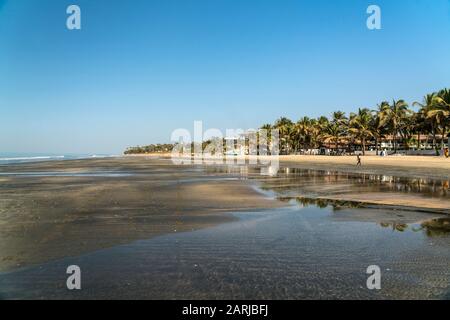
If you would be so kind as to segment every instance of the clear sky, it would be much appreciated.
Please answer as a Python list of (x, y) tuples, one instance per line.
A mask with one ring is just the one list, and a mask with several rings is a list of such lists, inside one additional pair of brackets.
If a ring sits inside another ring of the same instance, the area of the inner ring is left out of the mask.
[[(172, 130), (179, 128), (192, 129), (194, 120), (202, 120), (206, 128), (254, 128), (284, 115), (295, 120), (304, 115), (312, 116), (327, 115), (336, 110), (353, 111), (359, 107), (373, 107), (381, 101), (400, 97), (409, 101), (420, 100), (423, 94), (450, 86), (450, 0), (375, 0), (371, 1), (355, 0), (141, 0), (123, 1), (101, 0), (0, 0), (0, 152), (103, 153), (121, 153), (126, 146), (169, 141)], [(378, 4), (382, 10), (382, 30), (372, 32), (366, 28), (366, 10), (369, 4)], [(82, 12), (82, 30), (70, 31), (66, 28), (66, 7), (71, 4), (80, 5)]]

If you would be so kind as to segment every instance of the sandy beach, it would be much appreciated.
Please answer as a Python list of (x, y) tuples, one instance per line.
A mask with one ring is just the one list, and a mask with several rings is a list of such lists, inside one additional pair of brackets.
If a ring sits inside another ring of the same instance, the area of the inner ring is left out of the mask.
[[(425, 197), (417, 193), (379, 190), (369, 186), (364, 188), (360, 182), (357, 187), (348, 184), (348, 177), (314, 179), (314, 184), (309, 180), (268, 178), (260, 176), (258, 172), (246, 176), (214, 170), (206, 174), (194, 165), (175, 166), (168, 160), (155, 155), (119, 158), (40, 162), (27, 164), (0, 166), (0, 253), (0, 271), (91, 251), (161, 234), (190, 231), (228, 221), (234, 219), (225, 212), (262, 209), (286, 206), (286, 202), (271, 200), (256, 191), (251, 186), (257, 183), (266, 189), (275, 190), (281, 198), (309, 197), (319, 199), (355, 201), (371, 204), (400, 206), (447, 212), (450, 207), (450, 197), (445, 195)], [(281, 156), (280, 167), (302, 168), (343, 172), (405, 176), (412, 178), (420, 177), (429, 179), (450, 177), (450, 162), (442, 158), (414, 157), (363, 157), (363, 167), (356, 167), (352, 157)], [(444, 185), (442, 190), (446, 191), (449, 187)]]
[[(447, 282), (449, 227), (448, 215), (450, 206), (447, 179), (436, 179), (437, 164), (447, 171), (449, 166), (443, 159), (363, 158), (363, 168), (355, 167), (353, 158), (302, 157), (281, 157), (278, 172), (266, 176), (266, 166), (261, 164), (206, 164), (174, 165), (170, 159), (154, 155), (146, 156), (38, 162), (0, 166), (0, 298), (89, 298), (146, 298), (150, 299), (197, 298), (334, 298), (405, 298), (442, 297), (448, 295)], [(361, 289), (359, 283), (365, 280), (365, 273), (358, 273), (375, 259), (386, 266), (394, 265), (399, 274), (388, 275), (388, 289), (380, 295)], [(65, 267), (71, 264), (81, 265), (88, 272), (84, 283), (89, 289), (78, 294), (65, 290)], [(407, 279), (411, 275), (427, 279), (418, 283)], [(415, 177), (410, 168), (416, 168), (421, 176)], [(386, 172), (397, 174), (390, 177)]]

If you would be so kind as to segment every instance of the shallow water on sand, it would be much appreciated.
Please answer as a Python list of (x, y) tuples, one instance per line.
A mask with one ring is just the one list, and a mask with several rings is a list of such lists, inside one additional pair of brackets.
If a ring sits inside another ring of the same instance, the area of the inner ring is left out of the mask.
[[(133, 298), (154, 299), (450, 299), (450, 218), (446, 215), (420, 212), (411, 208), (392, 208), (359, 206), (343, 202), (315, 201), (307, 196), (339, 194), (343, 192), (398, 192), (448, 201), (448, 187), (444, 181), (422, 180), (281, 168), (277, 175), (261, 176), (262, 167), (236, 166), (203, 167), (204, 177), (212, 178), (219, 173), (230, 174), (216, 179), (247, 179), (255, 181), (255, 187), (267, 195), (286, 200), (286, 207), (254, 212), (235, 212), (236, 220), (200, 230), (159, 236), (74, 257), (65, 258), (38, 265), (0, 274), (0, 298), (63, 299)], [(70, 265), (79, 265), (82, 271), (82, 291), (70, 291), (66, 289), (66, 268)], [(369, 265), (378, 265), (381, 269), (381, 290), (369, 290), (366, 285), (367, 277), (366, 270)]]
[[(0, 274), (0, 298), (137, 298), (160, 299), (337, 299), (431, 298), (442, 299), (449, 298), (450, 260), (450, 231), (448, 218), (425, 223), (399, 226), (392, 223), (381, 223), (339, 220), (339, 214), (329, 207), (322, 209), (293, 207), (288, 208), (249, 213), (236, 213), (238, 221), (199, 231), (162, 236), (112, 248), (73, 258), (68, 258), (13, 272)], [(80, 266), (82, 271), (82, 290), (74, 292), (65, 289), (66, 267), (73, 264)], [(382, 289), (373, 291), (367, 289), (366, 284), (367, 277), (366, 270), (369, 265), (379, 265), (382, 273)]]
[(275, 169), (262, 166), (217, 166), (212, 168), (208, 168), (206, 172), (226, 172), (238, 175), (246, 179), (254, 180), (259, 182), (259, 187), (265, 194), (283, 201), (295, 200), (302, 204), (313, 204), (320, 206), (332, 205), (336, 207), (347, 206), (366, 207), (372, 205), (385, 205), (393, 207), (412, 208), (417, 208), (423, 211), (438, 212), (450, 215), (450, 181), (446, 180), (405, 177), (398, 177), (386, 175), (357, 173), (317, 170), (313, 170), (284, 166)]
[[(450, 181), (446, 180), (404, 177), (399, 177), (387, 175), (338, 172), (333, 170), (313, 170), (284, 166), (277, 168), (272, 168), (264, 166), (236, 166), (218, 166), (206, 168), (206, 172), (210, 173), (225, 172), (235, 174), (252, 179), (260, 180), (265, 183), (261, 187), (275, 192), (282, 196), (297, 195), (299, 190), (304, 196), (309, 195), (314, 196), (323, 193), (330, 195), (334, 193), (339, 194), (346, 192), (395, 192), (419, 195), (425, 197), (450, 199)], [(326, 190), (321, 190), (314, 187), (326, 187)]]

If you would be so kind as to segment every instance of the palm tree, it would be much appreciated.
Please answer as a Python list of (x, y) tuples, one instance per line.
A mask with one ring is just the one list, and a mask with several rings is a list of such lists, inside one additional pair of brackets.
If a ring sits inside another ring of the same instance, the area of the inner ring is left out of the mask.
[(405, 144), (406, 149), (410, 149), (411, 145), (413, 145), (414, 138), (413, 137), (417, 130), (416, 119), (416, 113), (413, 111), (411, 111), (411, 114), (406, 116), (401, 130), (400, 133)]
[(310, 125), (310, 145), (314, 148), (319, 148), (322, 146), (323, 142), (324, 131), (328, 124), (328, 120), (326, 117), (322, 117), (317, 119), (312, 119)]
[(289, 119), (285, 117), (282, 117), (276, 121), (273, 127), (279, 130), (280, 139), (281, 143), (281, 151), (285, 153), (285, 154), (289, 154), (290, 150), (292, 137), (291, 137), (293, 126), (293, 122)]
[(322, 116), (318, 118), (316, 122), (316, 130), (318, 130), (317, 137), (317, 141), (320, 148), (324, 143), (326, 138), (327, 133), (327, 129), (329, 125), (329, 121), (327, 117), (323, 116)]
[(335, 145), (336, 151), (337, 153), (339, 149), (339, 145), (340, 137), (345, 135), (346, 133), (347, 128), (348, 124), (348, 120), (344, 112), (340, 111), (335, 111), (334, 113), (333, 111), (331, 125), (328, 129), (328, 130), (330, 134), (334, 139), (335, 141)]
[(339, 147), (339, 141), (342, 135), (343, 131), (342, 127), (338, 124), (334, 122), (329, 122), (325, 130), (324, 137), (326, 139), (331, 139), (334, 143), (335, 147), (335, 151), (337, 154)]
[(347, 118), (345, 115), (345, 112), (339, 111), (334, 111), (332, 115), (332, 122), (336, 123), (337, 124), (344, 125), (346, 124), (348, 119)]
[(361, 143), (362, 151), (363, 155), (365, 155), (366, 145), (366, 139), (373, 137), (372, 126), (372, 114), (370, 110), (366, 108), (360, 109), (359, 109), (357, 114), (351, 114), (349, 124), (349, 132), (359, 139)]
[(450, 108), (450, 89), (444, 89), (438, 92), (436, 101), (437, 100), (436, 102), (441, 105), (441, 106), (446, 108)]
[(417, 149), (420, 150), (421, 148), (421, 135), (424, 134), (428, 134), (429, 132), (429, 122), (426, 116), (426, 113), (423, 108), (421, 108), (414, 114), (414, 118), (412, 122), (412, 125), (414, 129), (414, 131), (417, 135)]
[(383, 110), (382, 117), (382, 122), (390, 127), (391, 131), (391, 134), (393, 134), (394, 150), (396, 154), (398, 145), (397, 142), (398, 136), (406, 118), (411, 112), (408, 108), (408, 104), (403, 100), (393, 100), (392, 105), (387, 108)]
[(311, 123), (311, 119), (307, 117), (302, 117), (295, 125), (295, 132), (298, 144), (297, 146), (301, 145), (300, 144), (300, 141), (302, 141), (302, 149), (306, 149), (306, 148), (309, 143), (310, 139)]
[(379, 153), (379, 144), (381, 141), (386, 131), (386, 126), (384, 122), (383, 121), (383, 114), (388, 107), (389, 109), (389, 103), (385, 101), (382, 102), (382, 103), (378, 105), (378, 109), (372, 111), (373, 113), (371, 128), (372, 133), (375, 140), (376, 155), (380, 154)]
[[(437, 147), (436, 146), (436, 132), (437, 122), (436, 118), (434, 114), (430, 114), (430, 111), (434, 110), (437, 104), (437, 93), (432, 93), (424, 96), (422, 103), (416, 102), (412, 104), (420, 107), (418, 112), (416, 121), (422, 122), (422, 128), (426, 128), (429, 124), (433, 138), (433, 148)], [(419, 138), (420, 141), (420, 135)]]
[(447, 133), (447, 126), (449, 122), (450, 118), (450, 89), (442, 89), (437, 95), (435, 99), (435, 105), (433, 109), (428, 112), (428, 115), (436, 120), (437, 125), (441, 128), (441, 149), (445, 148), (444, 147), (444, 140)]

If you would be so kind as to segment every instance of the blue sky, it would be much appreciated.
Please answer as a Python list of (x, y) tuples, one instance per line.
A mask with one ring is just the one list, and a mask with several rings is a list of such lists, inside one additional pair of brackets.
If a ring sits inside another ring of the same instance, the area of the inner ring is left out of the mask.
[[(203, 120), (205, 128), (253, 128), (284, 115), (296, 120), (304, 115), (312, 116), (327, 115), (336, 110), (353, 111), (359, 107), (373, 107), (382, 100), (401, 98), (411, 101), (421, 99), (423, 94), (450, 86), (450, 0), (391, 0), (383, 1), (343, 0), (339, 1), (311, 0), (144, 0), (122, 1), (100, 0), (0, 0), (0, 152), (103, 153), (120, 153), (126, 146), (169, 141), (171, 131), (177, 128), (192, 129), (194, 120)], [(66, 27), (66, 7), (71, 4), (80, 5), (82, 12), (82, 31), (69, 31)], [(372, 32), (366, 28), (366, 8), (372, 3), (382, 8), (382, 30)]]

